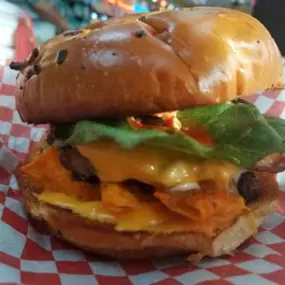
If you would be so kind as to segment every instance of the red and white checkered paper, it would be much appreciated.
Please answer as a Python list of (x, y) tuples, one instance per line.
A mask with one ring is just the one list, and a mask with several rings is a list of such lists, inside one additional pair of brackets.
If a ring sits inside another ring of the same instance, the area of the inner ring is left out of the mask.
[[(14, 87), (16, 73), (3, 64), (0, 68), (0, 137), (3, 142), (0, 146), (0, 285), (9, 284), (48, 285), (84, 285), (107, 284), (125, 285), (129, 284), (146, 285), (150, 284), (163, 285), (193, 284), (223, 285), (227, 284), (248, 285), (253, 284), (262, 285), (285, 284), (285, 217), (282, 212), (271, 214), (263, 224), (256, 236), (245, 243), (234, 256), (205, 261), (199, 263), (191, 264), (181, 258), (164, 259), (160, 261), (130, 262), (104, 261), (98, 257), (89, 255), (46, 234), (35, 230), (28, 221), (20, 200), (17, 182), (13, 173), (19, 161), (23, 159), (35, 143), (39, 141), (44, 131), (43, 127), (28, 126), (22, 123), (15, 108)], [(256, 94), (248, 98), (252, 102), (264, 113), (285, 118), (285, 91), (268, 91), (262, 94)], [(285, 175), (280, 174), (278, 178), (280, 185), (280, 203), (285, 200)]]

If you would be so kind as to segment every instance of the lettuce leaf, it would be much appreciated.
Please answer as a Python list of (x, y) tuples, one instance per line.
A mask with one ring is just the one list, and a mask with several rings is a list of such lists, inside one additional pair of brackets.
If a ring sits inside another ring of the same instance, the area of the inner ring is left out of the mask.
[(110, 121), (80, 121), (73, 125), (57, 127), (57, 133), (61, 133), (60, 128), (64, 128), (65, 138), (60, 138), (64, 143), (73, 145), (84, 144), (105, 138), (108, 138), (120, 144), (122, 148), (130, 149), (140, 144), (152, 145), (182, 152), (189, 155), (206, 159), (219, 159), (231, 161), (244, 168), (250, 168), (267, 155), (276, 152), (285, 152), (285, 120), (262, 115), (254, 105), (246, 103), (223, 103), (218, 105), (199, 107), (183, 110), (178, 112), (178, 117), (183, 126), (191, 128), (193, 124), (201, 124), (209, 134), (214, 138), (216, 145), (212, 147), (201, 144), (196, 140), (178, 131), (171, 132), (167, 132), (151, 129), (141, 129), (137, 130), (130, 127), (124, 120)]
[(84, 144), (106, 138), (112, 139), (126, 149), (131, 149), (137, 145), (142, 144), (150, 144), (155, 146), (159, 146), (179, 151), (185, 152), (188, 154), (200, 157), (207, 158), (212, 149), (212, 148), (202, 145), (194, 139), (179, 132), (168, 133), (166, 132), (156, 130), (144, 129), (137, 130), (130, 127), (127, 123), (123, 121), (112, 123), (89, 121), (81, 121), (76, 123), (71, 133), (71, 136), (64, 143), (73, 145)]
[(278, 131), (278, 133), (281, 137), (285, 138), (285, 120), (282, 119), (277, 117), (273, 117), (271, 116), (265, 115), (265, 117), (269, 125), (274, 128), (277, 133)]

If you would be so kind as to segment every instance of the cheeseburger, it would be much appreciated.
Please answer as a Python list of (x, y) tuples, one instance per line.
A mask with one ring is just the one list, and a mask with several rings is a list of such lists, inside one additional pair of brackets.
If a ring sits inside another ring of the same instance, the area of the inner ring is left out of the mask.
[(25, 207), (33, 219), (43, 221), (52, 233), (81, 248), (102, 255), (126, 259), (141, 259), (186, 254), (193, 258), (207, 256), (214, 257), (231, 253), (243, 242), (254, 234), (266, 215), (275, 210), (277, 199), (276, 173), (284, 170), (285, 134), (285, 122), (281, 119), (264, 115), (253, 105), (238, 98), (263, 90), (282, 87), (282, 59), (276, 44), (265, 27), (250, 15), (228, 9), (204, 7), (185, 10), (134, 15), (93, 24), (80, 30), (66, 32), (52, 39), (33, 51), (30, 57), (23, 62), (13, 62), (10, 67), (19, 71), (17, 107), (22, 120), (31, 124), (49, 124), (50, 128), (46, 136), (30, 154), (23, 165), (18, 179)]

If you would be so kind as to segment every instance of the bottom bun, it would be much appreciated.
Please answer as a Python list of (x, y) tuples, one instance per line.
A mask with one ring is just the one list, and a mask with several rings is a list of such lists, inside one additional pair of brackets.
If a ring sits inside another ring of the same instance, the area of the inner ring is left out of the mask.
[(76, 246), (85, 250), (98, 254), (120, 259), (142, 259), (157, 258), (181, 254), (186, 254), (193, 259), (200, 258), (204, 256), (215, 257), (230, 254), (241, 244), (255, 233), (256, 229), (255, 225), (259, 226), (267, 215), (275, 210), (277, 205), (277, 201), (278, 185), (275, 178), (275, 175), (266, 173), (255, 173), (261, 185), (259, 200), (250, 204), (251, 213), (246, 213), (241, 216), (229, 227), (220, 232), (214, 237), (211, 238), (199, 233), (187, 232), (181, 233), (154, 234), (146, 232), (119, 232), (114, 230), (111, 226), (83, 218), (67, 210), (44, 203), (38, 201), (33, 193), (39, 192), (37, 190), (23, 174), (19, 175), (18, 180), (26, 209), (33, 219), (42, 221), (48, 228), (50, 232)]

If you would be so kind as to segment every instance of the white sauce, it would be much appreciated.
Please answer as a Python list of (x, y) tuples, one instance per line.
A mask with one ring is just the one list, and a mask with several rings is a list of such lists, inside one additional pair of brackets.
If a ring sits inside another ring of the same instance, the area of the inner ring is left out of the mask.
[(200, 189), (200, 187), (198, 183), (185, 183), (187, 184), (182, 184), (174, 186), (168, 189), (171, 192), (186, 192), (196, 189)]

